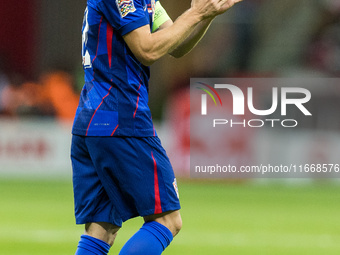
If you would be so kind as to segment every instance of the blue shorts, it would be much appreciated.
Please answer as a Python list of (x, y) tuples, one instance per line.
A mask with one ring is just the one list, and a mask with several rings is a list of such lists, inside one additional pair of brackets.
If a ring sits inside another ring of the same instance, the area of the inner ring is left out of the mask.
[(73, 183), (76, 223), (81, 224), (92, 222), (109, 222), (120, 227), (124, 221), (137, 216), (146, 216), (180, 209), (180, 206), (176, 181), (172, 167), (158, 137), (86, 137), (73, 135), (72, 139), (71, 156), (73, 172)]

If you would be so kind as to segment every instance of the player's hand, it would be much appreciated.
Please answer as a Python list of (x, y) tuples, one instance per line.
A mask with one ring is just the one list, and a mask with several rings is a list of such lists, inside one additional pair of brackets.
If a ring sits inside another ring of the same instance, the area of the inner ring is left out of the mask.
[(241, 0), (192, 0), (191, 7), (194, 11), (195, 11), (204, 19), (208, 18), (212, 18), (225, 12), (238, 2), (243, 1)]
[(225, 13), (228, 10), (234, 5), (239, 2), (244, 1), (242, 0), (224, 0), (225, 3), (222, 6), (219, 11), (218, 15)]

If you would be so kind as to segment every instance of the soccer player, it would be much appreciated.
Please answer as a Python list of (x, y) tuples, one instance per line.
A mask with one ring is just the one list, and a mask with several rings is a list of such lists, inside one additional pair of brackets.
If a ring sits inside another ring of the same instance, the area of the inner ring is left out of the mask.
[(76, 255), (107, 254), (123, 222), (133, 217), (140, 216), (144, 217), (145, 223), (141, 228), (123, 247), (119, 254), (138, 254), (154, 255), (161, 254), (181, 228), (182, 223), (179, 211), (180, 207), (176, 180), (170, 162), (153, 126), (148, 103), (148, 94), (149, 66), (164, 55), (169, 54), (175, 57), (181, 57), (190, 51), (200, 40), (215, 17), (225, 12), (240, 0), (192, 0), (191, 8), (186, 11), (173, 23), (158, 0), (88, 0), (85, 12), (82, 31), (83, 45), (82, 54), (85, 73), (85, 84), (82, 90), (79, 104), (73, 125), (71, 155), (73, 171), (73, 182), (76, 224), (85, 224), (85, 233), (81, 236)]

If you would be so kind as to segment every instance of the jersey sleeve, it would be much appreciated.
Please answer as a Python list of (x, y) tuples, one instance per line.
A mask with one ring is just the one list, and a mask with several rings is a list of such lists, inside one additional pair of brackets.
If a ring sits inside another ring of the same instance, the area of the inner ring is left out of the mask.
[(152, 28), (152, 32), (154, 32), (163, 24), (168, 20), (170, 20), (170, 18), (167, 13), (165, 9), (164, 9), (159, 1), (157, 1), (155, 5), (155, 11), (153, 24)]
[(98, 9), (104, 16), (113, 27), (115, 29), (122, 35), (124, 35), (142, 26), (149, 24), (148, 18), (146, 16), (144, 11), (143, 0), (102, 0), (98, 5)]

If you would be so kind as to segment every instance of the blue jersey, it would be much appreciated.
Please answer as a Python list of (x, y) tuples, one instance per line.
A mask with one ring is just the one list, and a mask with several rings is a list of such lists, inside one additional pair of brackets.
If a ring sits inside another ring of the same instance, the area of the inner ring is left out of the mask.
[(144, 25), (148, 25), (152, 28), (155, 11), (156, 0), (88, 0), (85, 12), (82, 32), (83, 46), (82, 50), (83, 66), (85, 73), (85, 83), (82, 90), (79, 104), (74, 121), (72, 133), (77, 135), (88, 136), (124, 136), (147, 137), (156, 135), (153, 125), (151, 114), (148, 104), (148, 84), (150, 73), (149, 68), (141, 64), (129, 49), (122, 36)]

